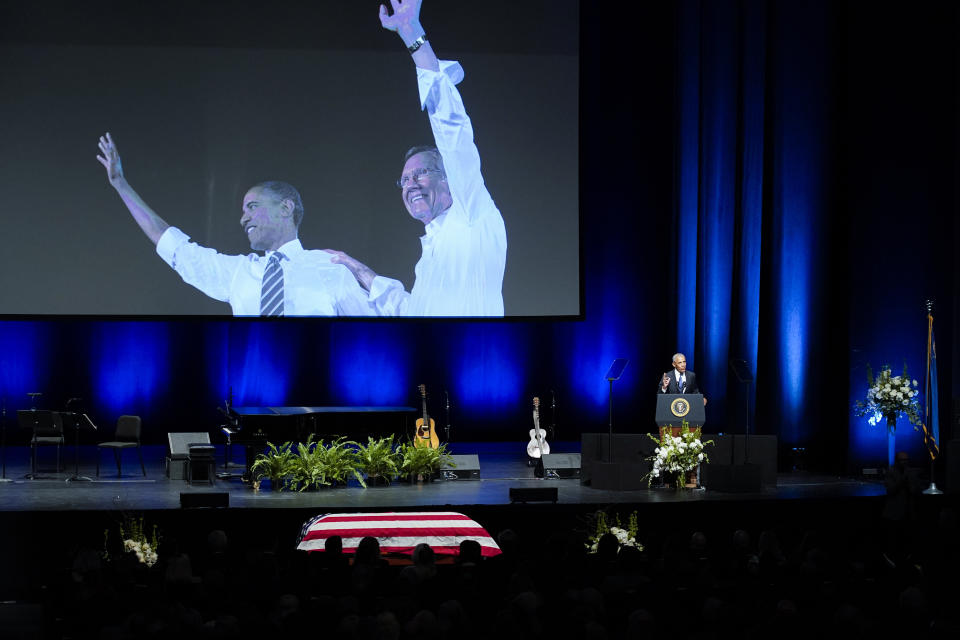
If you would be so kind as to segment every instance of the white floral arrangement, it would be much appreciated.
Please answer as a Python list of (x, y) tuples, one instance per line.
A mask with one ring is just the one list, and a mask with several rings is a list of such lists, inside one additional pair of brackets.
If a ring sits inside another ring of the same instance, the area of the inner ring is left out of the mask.
[[(124, 553), (133, 553), (139, 562), (153, 568), (158, 560), (157, 550), (159, 545), (157, 526), (153, 526), (151, 535), (149, 539), (145, 532), (144, 517), (138, 518), (127, 517), (125, 523), (119, 527), (119, 535)], [(105, 530), (105, 545), (104, 558), (108, 559), (111, 557), (109, 551), (109, 530)]]
[(683, 421), (680, 430), (679, 435), (675, 436), (665, 429), (660, 437), (650, 436), (659, 445), (654, 451), (654, 455), (646, 459), (653, 462), (651, 472), (647, 475), (648, 485), (652, 483), (654, 479), (669, 474), (676, 476), (679, 485), (686, 473), (694, 469), (701, 463), (709, 462), (709, 458), (705, 451), (705, 446), (714, 444), (712, 440), (702, 441), (702, 432), (700, 428), (690, 429), (688, 421)]
[(125, 539), (123, 542), (125, 551), (134, 553), (140, 563), (145, 564), (149, 567), (154, 566), (158, 559), (158, 555), (149, 541), (143, 540)]
[(882, 367), (878, 376), (874, 377), (872, 369), (867, 365), (868, 389), (865, 400), (856, 402), (854, 411), (857, 416), (869, 416), (868, 422), (872, 425), (878, 424), (883, 417), (891, 428), (899, 416), (905, 415), (916, 430), (921, 423), (919, 412), (919, 397), (918, 382), (909, 378), (905, 364), (901, 375), (893, 376), (890, 366)]
[(613, 526), (608, 523), (606, 514), (602, 511), (597, 512), (593, 535), (588, 538), (586, 545), (587, 551), (593, 554), (597, 553), (599, 540), (605, 533), (612, 533), (618, 540), (620, 547), (633, 547), (643, 552), (643, 546), (636, 539), (638, 528), (637, 511), (633, 511), (628, 518), (628, 522), (625, 529), (621, 523), (619, 514), (615, 514)]

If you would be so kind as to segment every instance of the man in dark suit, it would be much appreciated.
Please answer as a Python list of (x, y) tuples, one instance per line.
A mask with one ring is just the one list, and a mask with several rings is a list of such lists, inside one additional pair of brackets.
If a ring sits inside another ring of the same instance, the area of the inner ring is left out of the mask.
[[(701, 392), (698, 386), (696, 375), (693, 371), (686, 371), (686, 359), (683, 353), (675, 353), (672, 359), (672, 363), (673, 371), (664, 373), (659, 388), (659, 393), (672, 394), (697, 394)], [(705, 396), (703, 399), (704, 405), (708, 402)]]

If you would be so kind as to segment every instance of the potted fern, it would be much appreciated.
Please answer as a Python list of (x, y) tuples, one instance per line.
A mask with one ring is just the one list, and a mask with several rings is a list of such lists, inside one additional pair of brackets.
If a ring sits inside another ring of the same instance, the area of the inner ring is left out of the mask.
[(403, 444), (400, 449), (401, 461), (401, 472), (412, 481), (421, 482), (432, 480), (433, 476), (438, 473), (445, 462), (453, 467), (452, 458), (446, 444), (441, 444), (438, 448), (418, 447), (411, 442)]
[(329, 445), (323, 446), (323, 439), (317, 443), (315, 451), (317, 464), (322, 466), (325, 484), (345, 486), (351, 476), (357, 479), (360, 485), (365, 488), (366, 484), (361, 471), (357, 451), (357, 443), (347, 440), (342, 436), (331, 441)]
[(285, 487), (287, 478), (292, 472), (295, 455), (292, 450), (291, 443), (287, 441), (278, 447), (272, 443), (268, 442), (268, 450), (258, 455), (250, 467), (253, 475), (253, 490), (260, 490), (262, 479), (265, 477), (270, 480), (270, 486), (277, 491), (282, 491)]
[(322, 440), (320, 443), (314, 442), (314, 435), (310, 434), (306, 443), (298, 443), (297, 448), (297, 453), (291, 461), (289, 485), (291, 489), (299, 491), (314, 490), (322, 486), (331, 484), (327, 479), (327, 471), (324, 461), (325, 452), (322, 445)]
[(376, 439), (368, 437), (368, 444), (357, 443), (357, 457), (359, 470), (366, 474), (369, 482), (373, 484), (381, 484), (388, 485), (400, 475), (400, 467), (403, 461), (395, 444), (393, 435), (384, 438)]

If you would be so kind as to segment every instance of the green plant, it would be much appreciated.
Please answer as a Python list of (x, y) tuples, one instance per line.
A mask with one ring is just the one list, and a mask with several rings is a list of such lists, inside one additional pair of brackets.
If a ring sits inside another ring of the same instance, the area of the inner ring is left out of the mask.
[(356, 478), (361, 486), (366, 487), (362, 472), (359, 467), (359, 460), (357, 452), (357, 443), (347, 440), (343, 437), (338, 437), (325, 447), (322, 440), (317, 443), (315, 451), (317, 463), (321, 465), (324, 484), (345, 484), (351, 475)]
[(301, 491), (331, 484), (327, 480), (324, 460), (325, 452), (321, 442), (314, 442), (314, 435), (310, 434), (306, 443), (297, 443), (297, 454), (292, 458), (290, 468), (290, 480), (289, 484), (291, 489)]
[(400, 466), (402, 462), (398, 447), (394, 446), (394, 438), (392, 435), (385, 438), (375, 439), (369, 436), (367, 445), (357, 443), (357, 457), (359, 470), (367, 474), (368, 478), (382, 478), (388, 484), (400, 475)]
[(400, 453), (402, 461), (401, 466), (402, 473), (412, 479), (419, 477), (428, 478), (440, 470), (444, 463), (454, 467), (453, 461), (446, 444), (441, 444), (438, 448), (420, 447), (415, 446), (411, 441), (400, 446)]
[(269, 478), (274, 489), (278, 491), (283, 490), (286, 477), (293, 472), (293, 462), (297, 455), (292, 451), (291, 442), (286, 442), (278, 447), (272, 443), (268, 442), (268, 451), (257, 456), (251, 466), (251, 470), (258, 484), (261, 479), (265, 477)]

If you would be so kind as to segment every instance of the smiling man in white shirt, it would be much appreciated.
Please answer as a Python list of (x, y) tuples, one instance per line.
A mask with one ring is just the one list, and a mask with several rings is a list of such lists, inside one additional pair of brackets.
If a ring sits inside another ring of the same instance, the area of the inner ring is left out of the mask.
[(415, 268), (415, 283), (408, 293), (399, 281), (378, 275), (366, 265), (339, 251), (331, 251), (335, 262), (346, 265), (369, 294), (369, 299), (380, 316), (504, 316), (502, 284), (505, 267), (507, 242), (503, 218), (484, 184), (471, 123), (455, 85), (463, 79), (463, 68), (456, 62), (438, 60), (419, 21), (421, 0), (391, 0), (392, 13), (380, 5), (380, 21), (384, 28), (399, 34), (416, 64), (421, 107), (428, 112), (436, 146), (415, 146), (407, 152), (398, 185), (407, 213), (424, 224), (425, 234), (421, 237), (422, 255)]
[(298, 230), (305, 213), (300, 194), (292, 185), (278, 181), (263, 182), (250, 188), (243, 198), (241, 224), (252, 248), (265, 254), (226, 255), (192, 242), (184, 232), (170, 225), (147, 205), (125, 178), (117, 148), (109, 132), (100, 138), (98, 161), (105, 167), (108, 179), (145, 235), (153, 242), (159, 255), (187, 282), (212, 298), (228, 303), (236, 316), (353, 316), (376, 315), (375, 308), (348, 269), (332, 262), (329, 252), (304, 249), (298, 237)]

